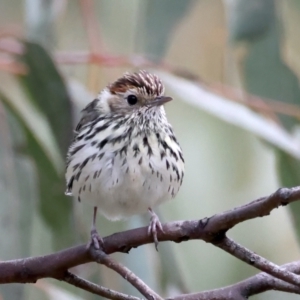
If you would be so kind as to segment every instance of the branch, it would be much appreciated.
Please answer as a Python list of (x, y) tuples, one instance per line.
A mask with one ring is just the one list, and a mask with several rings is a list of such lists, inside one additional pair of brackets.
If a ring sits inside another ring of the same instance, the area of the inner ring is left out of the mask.
[[(268, 283), (272, 279), (274, 285), (280, 283), (281, 289), (298, 292), (299, 285), (299, 277), (277, 266), (246, 249), (226, 237), (226, 232), (237, 224), (247, 220), (268, 215), (273, 209), (290, 203), (300, 199), (300, 187), (293, 188), (282, 188), (269, 196), (258, 199), (247, 204), (202, 220), (182, 221), (171, 222), (163, 225), (164, 232), (158, 232), (158, 239), (160, 242), (167, 241), (180, 242), (192, 239), (200, 239), (212, 244), (228, 252), (238, 258), (276, 277), (297, 285), (297, 286), (284, 283), (272, 277), (268, 276)], [(64, 278), (67, 270), (75, 266), (98, 260), (97, 256), (87, 249), (86, 245), (80, 245), (55, 253), (43, 256), (0, 262), (0, 283), (17, 283), (36, 282), (37, 279), (49, 277), (56, 278)], [(103, 250), (108, 254), (119, 252), (128, 253), (131, 248), (154, 242), (147, 232), (147, 227), (143, 227), (114, 234), (105, 238)], [(114, 270), (119, 272), (123, 277), (127, 276), (123, 269), (114, 266)], [(226, 288), (216, 290), (224, 295)], [(105, 260), (108, 256), (104, 256), (105, 259), (99, 262), (106, 264)], [(151, 291), (155, 297), (160, 297)], [(198, 298), (201, 299), (215, 299), (213, 298)], [(217, 292), (212, 290), (211, 295)], [(228, 298), (214, 298), (217, 299), (230, 299)], [(245, 299), (238, 297), (234, 299)], [(205, 295), (206, 291), (200, 294)], [(111, 264), (111, 260), (106, 263)], [(134, 285), (133, 281), (130, 282)]]
[(118, 300), (141, 300), (140, 298), (132, 296), (117, 292), (107, 288), (97, 285), (77, 276), (68, 271), (67, 271), (62, 278), (56, 278), (59, 280), (64, 281), (70, 284), (75, 286), (92, 293), (98, 295), (102, 296), (109, 299)]
[(270, 262), (264, 258), (251, 251), (240, 245), (224, 235), (224, 237), (218, 242), (213, 244), (234, 256), (245, 262), (250, 265), (255, 267), (260, 270), (272, 275), (276, 278), (283, 280), (289, 283), (294, 284), (300, 287), (300, 277), (289, 271), (276, 265), (276, 264)]
[[(237, 283), (233, 285), (218, 289), (206, 291), (198, 293), (194, 293), (181, 295), (174, 297), (168, 298), (168, 300), (183, 300), (181, 299), (190, 300), (207, 300), (211, 299), (218, 300), (239, 299), (244, 300), (248, 299), (248, 297), (271, 290), (275, 290), (285, 292), (300, 294), (300, 288), (277, 279), (265, 273), (260, 273), (243, 281)], [(291, 272), (299, 274), (300, 272), (300, 261), (282, 265), (281, 268)]]
[[(260, 273), (243, 281), (237, 284), (239, 288), (245, 295), (250, 296), (267, 291), (271, 289), (291, 293), (300, 294), (300, 288), (277, 279), (265, 273)], [(300, 275), (300, 261), (282, 265), (281, 268)]]
[(131, 271), (127, 268), (119, 263), (116, 262), (105, 253), (101, 250), (96, 250), (92, 248), (91, 249), (91, 254), (94, 260), (98, 263), (102, 264), (115, 271), (119, 274), (126, 280), (130, 283), (143, 295), (149, 300), (162, 300), (162, 298), (152, 290), (140, 279)]

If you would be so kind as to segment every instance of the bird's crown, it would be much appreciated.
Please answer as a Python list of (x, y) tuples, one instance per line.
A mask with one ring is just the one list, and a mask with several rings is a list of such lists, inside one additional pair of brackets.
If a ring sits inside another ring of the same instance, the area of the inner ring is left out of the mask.
[(134, 73), (126, 73), (114, 82), (110, 84), (101, 92), (97, 98), (98, 100), (95, 106), (95, 109), (102, 113), (113, 114), (124, 114), (122, 115), (134, 114), (140, 112), (154, 112), (163, 111), (162, 105), (173, 98), (164, 96), (164, 86), (159, 77), (146, 71), (142, 70)]
[(124, 75), (108, 86), (109, 89), (112, 94), (126, 93), (126, 91), (131, 90), (136, 90), (140, 94), (146, 97), (158, 97), (164, 94), (164, 86), (162, 82), (159, 77), (144, 70), (133, 73), (125, 73)]

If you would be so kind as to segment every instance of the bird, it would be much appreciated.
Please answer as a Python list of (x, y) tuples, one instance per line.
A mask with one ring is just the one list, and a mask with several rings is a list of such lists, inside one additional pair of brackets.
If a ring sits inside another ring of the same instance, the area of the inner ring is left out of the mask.
[(173, 99), (165, 94), (165, 88), (160, 78), (156, 75), (144, 70), (140, 70), (132, 73), (126, 73), (115, 81), (109, 84), (83, 109), (81, 118), (76, 127), (72, 143), (68, 149), (66, 167), (66, 195), (74, 196), (78, 201), (88, 203), (94, 207), (90, 242), (97, 249), (103, 246), (103, 240), (96, 228), (97, 211), (112, 221), (126, 219), (132, 216), (149, 212), (151, 217), (148, 229), (148, 234), (153, 237), (156, 249), (158, 245), (157, 233), (163, 230), (161, 223), (153, 208), (175, 197), (181, 187), (184, 175), (184, 160), (182, 150), (178, 142), (171, 125), (167, 119), (163, 105)]

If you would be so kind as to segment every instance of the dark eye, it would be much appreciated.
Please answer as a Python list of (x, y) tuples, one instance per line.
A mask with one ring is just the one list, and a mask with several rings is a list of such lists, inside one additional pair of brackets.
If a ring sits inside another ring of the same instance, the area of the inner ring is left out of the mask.
[(130, 95), (127, 97), (127, 101), (129, 105), (135, 105), (136, 104), (138, 100), (136, 96), (134, 95)]

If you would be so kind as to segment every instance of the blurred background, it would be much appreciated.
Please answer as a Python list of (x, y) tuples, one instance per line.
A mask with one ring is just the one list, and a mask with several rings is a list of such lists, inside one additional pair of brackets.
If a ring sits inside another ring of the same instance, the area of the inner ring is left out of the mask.
[[(166, 106), (167, 115), (183, 148), (186, 164), (185, 178), (180, 192), (175, 200), (158, 208), (162, 221), (204, 218), (274, 192), (278, 187), (300, 185), (300, 142), (298, 126), (300, 115), (300, 92), (299, 87), (300, 65), (300, 0), (279, 1), (269, 0), (184, 0), (130, 0), (124, 1), (110, 0), (0, 0), (0, 260), (45, 254), (88, 241), (93, 209), (65, 196), (64, 163), (67, 147), (72, 139), (73, 129), (80, 116), (80, 111), (107, 84), (129, 70), (147, 69), (159, 74), (165, 83), (167, 92), (176, 100)], [(128, 254), (113, 254), (115, 258), (127, 266), (155, 290), (165, 297), (182, 293), (212, 289), (235, 283), (257, 273), (255, 269), (241, 262), (211, 245), (200, 241), (190, 241), (181, 244), (160, 243), (158, 254), (151, 244), (132, 251)], [(229, 236), (238, 242), (277, 264), (281, 264), (299, 259), (300, 216), (300, 202), (280, 209), (267, 217), (246, 222), (229, 231)], [(39, 280), (35, 285), (0, 285), (0, 299), (91, 300), (100, 298), (55, 280)], [(94, 282), (125, 293), (139, 295), (127, 282), (106, 268), (95, 264), (89, 264), (75, 268), (74, 272)], [(122, 222), (110, 222), (99, 216), (97, 227), (103, 236), (119, 231), (148, 224), (149, 216), (138, 216)], [(298, 296), (274, 292), (268, 292), (250, 299), (263, 300), (298, 299)]]

